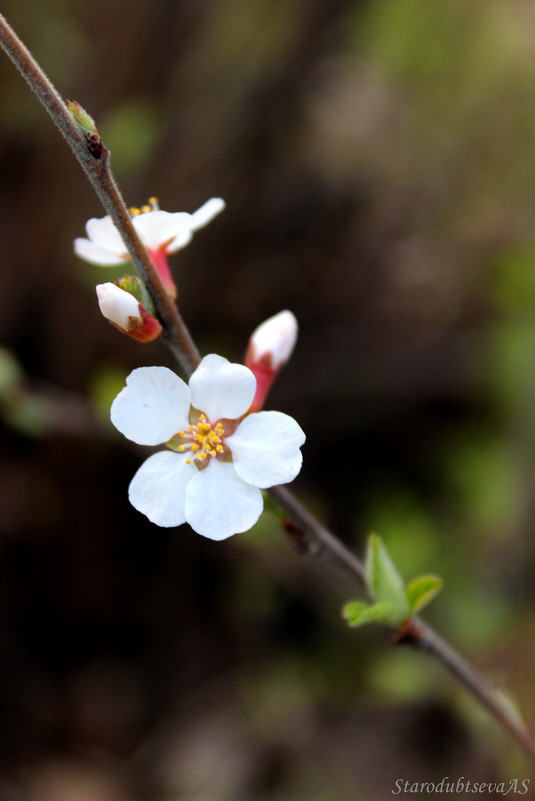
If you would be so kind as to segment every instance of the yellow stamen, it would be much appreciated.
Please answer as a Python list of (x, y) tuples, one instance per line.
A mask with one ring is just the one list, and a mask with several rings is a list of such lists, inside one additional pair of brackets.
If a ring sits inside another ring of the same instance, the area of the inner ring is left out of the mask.
[(187, 430), (181, 430), (176, 437), (181, 437), (183, 441), (175, 446), (179, 454), (190, 450), (190, 454), (186, 460), (186, 464), (191, 464), (195, 459), (206, 463), (208, 457), (215, 458), (225, 450), (221, 440), (224, 435), (224, 430), (222, 424), (218, 423), (212, 427), (211, 423), (207, 421), (206, 415), (200, 412), (197, 424), (192, 424), (188, 426)]
[(141, 214), (159, 210), (159, 205), (158, 200), (155, 196), (148, 199), (147, 203), (140, 208), (134, 207), (130, 207), (129, 211), (132, 216), (137, 216)]

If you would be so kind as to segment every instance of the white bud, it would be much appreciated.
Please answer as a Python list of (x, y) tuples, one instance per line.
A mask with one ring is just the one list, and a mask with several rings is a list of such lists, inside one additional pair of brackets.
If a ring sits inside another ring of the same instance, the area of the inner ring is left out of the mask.
[(250, 354), (249, 361), (260, 361), (267, 357), (270, 358), (272, 370), (277, 371), (287, 362), (292, 353), (297, 339), (298, 329), (297, 319), (291, 311), (284, 310), (261, 324), (253, 333), (250, 340)]
[(196, 231), (205, 226), (210, 222), (225, 209), (226, 205), (223, 199), (219, 198), (211, 198), (191, 215), (191, 230)]
[(134, 296), (112, 283), (107, 283), (96, 286), (96, 290), (100, 309), (104, 317), (119, 327), (124, 330), (128, 330), (131, 322), (129, 318), (133, 317), (138, 319), (141, 324), (142, 320), (139, 310), (139, 304)]

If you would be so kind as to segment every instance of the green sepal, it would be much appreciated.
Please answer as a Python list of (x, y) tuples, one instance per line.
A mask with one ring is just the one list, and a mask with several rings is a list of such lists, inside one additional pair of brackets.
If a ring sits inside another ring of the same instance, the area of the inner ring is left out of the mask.
[(443, 586), (443, 579), (435, 575), (423, 575), (418, 577), (409, 583), (406, 588), (406, 597), (411, 610), (411, 614), (416, 614), (423, 608), (436, 596)]
[(175, 434), (172, 438), (165, 443), (165, 446), (174, 452), (179, 452), (179, 447), (183, 442), (183, 438), (179, 434)]
[(155, 307), (151, 297), (144, 284), (139, 277), (132, 275), (125, 275), (115, 280), (115, 284), (120, 288), (134, 296), (138, 302), (142, 303), (149, 314), (155, 316)]
[(358, 627), (372, 622), (391, 624), (391, 618), (395, 610), (392, 604), (381, 602), (370, 604), (363, 601), (352, 601), (345, 604), (342, 610), (342, 615), (350, 627)]
[(385, 546), (377, 534), (371, 534), (369, 540), (365, 563), (365, 571), (368, 587), (375, 602), (390, 604), (391, 612), (389, 616), (389, 621), (392, 625), (396, 625), (411, 617), (411, 612), (403, 581), (394, 564)]
[(65, 102), (70, 113), (73, 119), (78, 126), (80, 130), (84, 135), (93, 134), (98, 134), (96, 124), (92, 118), (78, 102), (67, 100)]

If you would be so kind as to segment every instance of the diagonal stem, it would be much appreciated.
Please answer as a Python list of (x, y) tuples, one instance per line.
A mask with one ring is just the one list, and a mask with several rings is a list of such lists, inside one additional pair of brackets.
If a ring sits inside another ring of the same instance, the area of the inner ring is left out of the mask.
[[(107, 149), (99, 159), (88, 149), (88, 142), (72, 118), (63, 100), (46, 75), (0, 13), (0, 45), (6, 52), (49, 113), (71, 148), (109, 215), (120, 233), (134, 264), (151, 295), (163, 326), (166, 340), (186, 375), (190, 375), (200, 361), (200, 355), (176, 306), (165, 291), (158, 275), (132, 223), (130, 215), (111, 172)], [(499, 698), (488, 681), (444, 640), (425, 623), (416, 618), (395, 631), (397, 640), (427, 652), (442, 664), (449, 672), (490, 714), (501, 727), (519, 744), (530, 759), (535, 763), (535, 741), (527, 728)], [(298, 535), (300, 552), (316, 556), (329, 563), (339, 572), (356, 580), (365, 589), (364, 565), (284, 487), (275, 487), (270, 490), (271, 496), (291, 518), (294, 538)]]
[(167, 294), (156, 270), (132, 223), (131, 217), (111, 172), (108, 152), (104, 148), (102, 157), (95, 157), (89, 149), (87, 140), (74, 121), (64, 101), (29, 51), (0, 13), (0, 44), (49, 113), (66, 140), (119, 232), (135, 266), (151, 295), (163, 326), (166, 340), (185, 373), (188, 377), (200, 361), (200, 355), (175, 304)]

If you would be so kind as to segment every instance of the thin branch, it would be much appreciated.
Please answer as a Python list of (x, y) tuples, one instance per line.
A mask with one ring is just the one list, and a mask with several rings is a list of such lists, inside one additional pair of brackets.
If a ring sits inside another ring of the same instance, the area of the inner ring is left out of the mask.
[(93, 155), (84, 136), (73, 119), (64, 101), (24, 44), (17, 36), (4, 17), (0, 13), (0, 44), (17, 67), (31, 88), (36, 94), (67, 141), (120, 234), (136, 268), (150, 293), (164, 328), (166, 341), (188, 377), (200, 361), (200, 355), (175, 304), (167, 294), (145, 248), (134, 227), (128, 210), (110, 170), (108, 151), (104, 148), (101, 156)]
[[(509, 704), (505, 702), (488, 680), (426, 623), (418, 618), (413, 618), (393, 631), (396, 641), (401, 644), (408, 645), (431, 655), (486, 709), (495, 720), (522, 748), (531, 761), (535, 762), (535, 741), (531, 732)], [(292, 524), (288, 533), (298, 552), (318, 557), (331, 564), (337, 572), (351, 576), (367, 595), (364, 565), (351, 551), (313, 516), (287, 488), (280, 486), (268, 490), (273, 499), (290, 518)], [(288, 521), (284, 520), (284, 526), (288, 529)]]
[[(121, 235), (134, 264), (152, 297), (165, 331), (166, 340), (186, 374), (190, 374), (200, 362), (199, 353), (175, 305), (164, 290), (158, 275), (133, 225), (127, 208), (110, 171), (108, 153), (105, 148), (99, 158), (88, 148), (88, 142), (72, 118), (62, 98), (0, 13), (0, 44), (15, 64), (47, 110), (67, 141)], [(535, 761), (535, 743), (526, 727), (498, 697), (487, 680), (428, 626), (418, 618), (395, 631), (399, 642), (412, 645), (434, 656), (466, 690), (470, 692), (493, 717), (519, 744), (531, 760)], [(314, 518), (286, 488), (276, 487), (269, 490), (272, 496), (291, 518), (293, 529), (290, 534), (300, 550), (327, 561), (343, 574), (357, 580), (364, 589), (364, 566), (334, 535)]]

